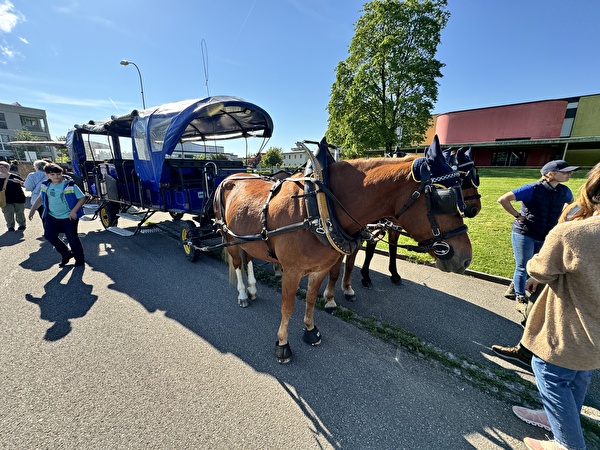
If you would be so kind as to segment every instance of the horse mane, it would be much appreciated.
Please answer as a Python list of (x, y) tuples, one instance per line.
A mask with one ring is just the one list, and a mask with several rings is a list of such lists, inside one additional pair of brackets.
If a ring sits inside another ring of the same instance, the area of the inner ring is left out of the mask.
[(403, 181), (411, 177), (411, 170), (413, 161), (418, 158), (414, 155), (410, 155), (402, 158), (389, 158), (385, 157), (369, 158), (362, 158), (343, 161), (354, 167), (354, 169), (364, 173), (366, 176), (363, 182), (364, 186), (372, 184), (377, 184), (384, 180)]

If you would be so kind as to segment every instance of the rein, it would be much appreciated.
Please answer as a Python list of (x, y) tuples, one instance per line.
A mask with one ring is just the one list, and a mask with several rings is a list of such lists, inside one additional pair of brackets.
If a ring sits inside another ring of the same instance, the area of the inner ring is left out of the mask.
[[(273, 230), (267, 230), (267, 215), (270, 201), (277, 193), (284, 182), (293, 182), (306, 181), (311, 182), (330, 199), (338, 205), (343, 212), (357, 224), (363, 233), (373, 226), (362, 226), (327, 187), (322, 181), (306, 176), (298, 178), (288, 178), (281, 180), (263, 176), (251, 176), (244, 175), (233, 178), (233, 180), (262, 179), (275, 182), (270, 190), (261, 214), (261, 232), (250, 235), (239, 235), (230, 230), (223, 220), (215, 220), (214, 224), (222, 235), (228, 235), (234, 240), (209, 247), (201, 247), (200, 250), (204, 251), (238, 245), (258, 240), (267, 241), (270, 237), (302, 229), (306, 229), (318, 233), (325, 233), (314, 225), (320, 222), (320, 217), (305, 219), (301, 222), (284, 226)], [(419, 186), (413, 193), (395, 216), (397, 220), (424, 192), (426, 197), (427, 216), (430, 224), (433, 237), (416, 245), (398, 245), (398, 247), (421, 253), (434, 253), (438, 259), (450, 259), (454, 254), (452, 247), (445, 240), (466, 232), (469, 228), (464, 224), (457, 228), (445, 233), (441, 233), (436, 221), (434, 209), (439, 206), (432, 203), (441, 201), (436, 192), (439, 188), (433, 184), (459, 177), (465, 181), (460, 172), (454, 171), (439, 177), (431, 177), (427, 168), (422, 164), (421, 169), (421, 178)], [(294, 198), (305, 197), (310, 194), (295, 195)], [(396, 226), (402, 235), (411, 237)], [(223, 199), (219, 198), (222, 210), (224, 210)], [(444, 191), (455, 192), (455, 188), (448, 188)], [(313, 190), (312, 195), (317, 193)]]

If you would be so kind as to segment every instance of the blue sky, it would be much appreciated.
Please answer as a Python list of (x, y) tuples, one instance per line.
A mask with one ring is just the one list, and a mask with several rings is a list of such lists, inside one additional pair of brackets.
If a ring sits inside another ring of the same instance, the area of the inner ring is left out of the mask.
[[(276, 131), (268, 145), (288, 149), (301, 139), (319, 140), (327, 129), (327, 105), (337, 63), (347, 57), (347, 52), (364, 0), (105, 0), (100, 3), (83, 0), (0, 0), (0, 102), (46, 109), (52, 138), (63, 136), (76, 123), (102, 119), (141, 107), (140, 83), (135, 67), (119, 65), (121, 59), (133, 60), (141, 69), (147, 106), (211, 95), (234, 95), (256, 103), (272, 114)], [(600, 57), (597, 49), (600, 7), (597, 0), (449, 0), (450, 21), (443, 31), (437, 58), (445, 64), (434, 113), (538, 100), (600, 93)], [(227, 142), (226, 150), (243, 155), (243, 149)], [(203, 59), (202, 40), (207, 44)]]

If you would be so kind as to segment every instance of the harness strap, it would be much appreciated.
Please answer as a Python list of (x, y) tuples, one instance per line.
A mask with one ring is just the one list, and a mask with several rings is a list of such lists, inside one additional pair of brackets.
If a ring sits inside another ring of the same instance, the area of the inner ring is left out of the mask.
[(410, 198), (407, 201), (401, 209), (395, 216), (397, 220), (402, 214), (408, 210), (411, 205), (419, 198), (422, 190), (423, 190), (424, 185), (425, 184), (421, 183), (417, 191), (414, 191)]

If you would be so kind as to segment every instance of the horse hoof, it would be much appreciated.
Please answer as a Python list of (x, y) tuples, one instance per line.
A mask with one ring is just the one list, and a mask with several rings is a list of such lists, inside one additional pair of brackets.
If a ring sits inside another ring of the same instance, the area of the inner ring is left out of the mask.
[(337, 306), (325, 306), (324, 309), (325, 312), (329, 314), (334, 314), (337, 310)]
[(290, 362), (292, 358), (292, 354), (291, 349), (288, 343), (280, 346), (278, 341), (276, 341), (275, 352), (275, 356), (277, 359), (278, 363), (282, 364), (286, 364)]
[(373, 287), (371, 280), (362, 279), (361, 282), (364, 288), (365, 287), (367, 289), (372, 289)]
[(390, 278), (392, 283), (395, 285), (401, 285), (402, 283), (402, 278), (399, 276), (391, 276)]
[(238, 305), (243, 308), (245, 308), (249, 306), (250, 304), (248, 298), (244, 299), (238, 299)]
[(306, 330), (308, 329), (304, 328), (303, 340), (307, 343), (313, 346), (319, 345), (321, 342), (321, 335), (316, 326), (311, 330)]
[(354, 294), (344, 294), (346, 300), (352, 302), (354, 302), (356, 299), (356, 295)]

